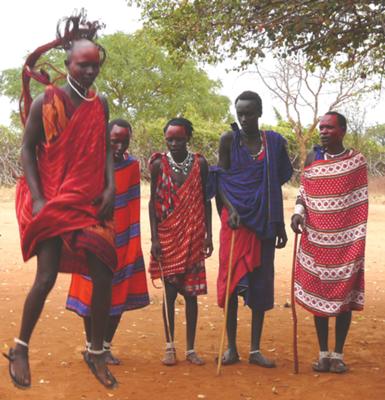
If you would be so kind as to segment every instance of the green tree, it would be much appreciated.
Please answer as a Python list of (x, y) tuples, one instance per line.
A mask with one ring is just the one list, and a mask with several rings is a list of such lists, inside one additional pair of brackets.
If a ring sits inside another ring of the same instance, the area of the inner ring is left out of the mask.
[(220, 61), (228, 57), (233, 58), (240, 55), (238, 66), (254, 64), (257, 58), (263, 57), (272, 51), (278, 56), (289, 56), (301, 50), (314, 65), (329, 66), (332, 59), (338, 56), (342, 57), (345, 67), (350, 67), (359, 61), (362, 68), (362, 74), (377, 73), (383, 74), (385, 70), (383, 59), (385, 48), (385, 4), (383, 0), (341, 1), (295, 0), (175, 0), (128, 0), (129, 5), (134, 3), (141, 7), (148, 24), (160, 30), (159, 40), (171, 49), (175, 49), (180, 53), (202, 58), (209, 62)]
[(365, 136), (373, 140), (383, 147), (385, 147), (385, 124), (377, 124), (366, 129)]
[(221, 85), (220, 81), (211, 80), (205, 72), (197, 66), (195, 62), (187, 59), (181, 66), (176, 65), (166, 51), (156, 43), (153, 33), (146, 30), (142, 30), (130, 35), (119, 33), (103, 37), (100, 42), (107, 50), (107, 60), (101, 71), (98, 81), (98, 85), (101, 91), (107, 95), (110, 100), (111, 112), (112, 116), (124, 116), (133, 121), (149, 121), (153, 119), (162, 118), (166, 119), (183, 114), (191, 105), (200, 116), (208, 120), (220, 121), (227, 120), (229, 113), (229, 98), (218, 94)]

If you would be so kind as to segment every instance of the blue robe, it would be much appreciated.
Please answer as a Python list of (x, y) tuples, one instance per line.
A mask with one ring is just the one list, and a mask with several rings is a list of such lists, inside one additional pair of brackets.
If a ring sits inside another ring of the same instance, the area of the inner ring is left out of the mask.
[(219, 188), (236, 209), (240, 216), (241, 224), (254, 231), (262, 243), (261, 265), (250, 272), (239, 281), (238, 292), (244, 296), (246, 304), (251, 308), (264, 311), (272, 308), (274, 303), (274, 268), (275, 240), (278, 228), (284, 224), (283, 207), (283, 199), (281, 186), (291, 178), (293, 170), (286, 148), (286, 140), (279, 134), (273, 131), (265, 131), (265, 158), (260, 161), (253, 159), (247, 147), (241, 144), (241, 133), (236, 123), (232, 124), (233, 132), (233, 138), (231, 148), (231, 165), (229, 170), (225, 170), (219, 167), (210, 167), (207, 193), (211, 197), (219, 193)]

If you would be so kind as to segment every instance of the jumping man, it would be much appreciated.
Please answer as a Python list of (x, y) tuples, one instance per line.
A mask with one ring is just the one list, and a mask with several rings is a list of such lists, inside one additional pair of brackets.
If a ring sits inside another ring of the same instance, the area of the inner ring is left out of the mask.
[[(86, 358), (87, 365), (99, 381), (107, 387), (114, 387), (117, 382), (107, 367), (103, 349), (103, 341), (111, 300), (111, 286), (112, 274), (117, 263), (112, 222), (115, 189), (113, 164), (106, 124), (108, 120), (108, 108), (106, 100), (90, 89), (98, 74), (105, 57), (104, 50), (92, 41), (101, 24), (87, 22), (83, 14), (65, 19), (64, 36), (59, 35), (56, 40), (39, 48), (29, 56), (23, 70), (23, 88), (24, 110), (22, 117), (25, 124), (21, 155), (25, 176), (17, 183), (16, 206), (21, 238), (21, 244), (24, 261), (37, 254), (37, 270), (35, 280), (25, 302), (19, 336), (15, 339), (16, 345), (9, 352), (9, 373), (15, 385), (20, 388), (30, 388), (31, 380), (28, 356), (29, 342), (44, 305), (46, 299), (56, 280), (58, 272), (75, 272), (88, 274), (94, 283), (91, 304), (91, 346)], [(66, 50), (67, 83), (60, 88), (51, 84), (47, 74), (37, 72), (33, 68), (38, 58), (46, 51), (60, 47)], [(29, 92), (29, 81), (31, 77), (47, 85), (46, 90), (31, 103)]]

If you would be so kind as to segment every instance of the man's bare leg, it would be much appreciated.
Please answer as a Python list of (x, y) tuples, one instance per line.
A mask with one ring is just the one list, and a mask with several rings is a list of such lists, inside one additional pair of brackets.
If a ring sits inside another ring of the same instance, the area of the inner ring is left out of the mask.
[(260, 348), (260, 342), (263, 328), (264, 318), (265, 313), (262, 311), (252, 310), (251, 339), (251, 351), (259, 350)]
[(112, 365), (118, 365), (121, 363), (120, 359), (119, 359), (112, 354), (111, 347), (111, 343), (121, 319), (121, 313), (120, 315), (112, 316), (109, 317), (107, 332), (105, 336), (105, 340), (103, 345), (105, 350), (105, 355), (107, 364)]
[(276, 366), (274, 361), (267, 359), (260, 351), (260, 342), (262, 334), (264, 321), (265, 312), (253, 309), (252, 311), (251, 338), (251, 349), (249, 357), (249, 363), (261, 366), (267, 368), (273, 368)]
[(318, 359), (313, 363), (312, 367), (314, 371), (321, 372), (328, 372), (330, 369), (330, 360), (328, 348), (329, 324), (329, 317), (324, 317), (314, 316), (314, 322), (315, 324), (320, 351)]
[[(47, 297), (54, 285), (58, 274), (61, 249), (61, 238), (51, 238), (39, 244), (37, 259), (37, 269), (34, 283), (25, 301), (24, 306), (20, 331), (19, 335), (19, 339), (28, 344), (35, 326), (39, 318), (45, 303)], [(31, 382), (30, 371), (28, 357), (28, 348), (17, 343), (13, 351), (14, 358), (11, 362), (11, 373), (16, 381), (22, 386), (29, 386)]]
[[(110, 346), (107, 346), (107, 342), (109, 344), (111, 343), (116, 331), (121, 319), (121, 314), (116, 316), (111, 316), (109, 317), (107, 330), (103, 344), (103, 347), (105, 351), (105, 357), (107, 364), (112, 365), (120, 365), (120, 360), (112, 354)], [(91, 318), (88, 316), (83, 317), (84, 324), (84, 328), (86, 333), (86, 341), (89, 347), (91, 343)]]
[(338, 353), (342, 354), (347, 335), (349, 330), (352, 317), (352, 313), (353, 312), (350, 311), (342, 313), (336, 317), (335, 332), (335, 352)]
[(85, 329), (86, 337), (86, 342), (90, 344), (91, 342), (91, 317), (87, 316), (85, 317), (83, 317), (84, 329)]
[(337, 373), (343, 373), (349, 370), (343, 360), (343, 350), (345, 342), (350, 326), (352, 315), (352, 311), (340, 313), (336, 318), (335, 329), (335, 348), (334, 352), (330, 355), (330, 371)]
[[(93, 290), (91, 304), (91, 349), (84, 355), (87, 363), (99, 381), (106, 387), (112, 387), (116, 385), (116, 380), (108, 369), (103, 352), (103, 342), (107, 327), (109, 313), (111, 302), (112, 278), (112, 271), (105, 265), (92, 253), (87, 254), (90, 275), (93, 283)], [(92, 352), (101, 352), (101, 354), (95, 354)]]
[(186, 359), (193, 364), (198, 365), (203, 365), (204, 363), (203, 359), (200, 358), (195, 351), (194, 347), (198, 314), (197, 296), (184, 296), (185, 300), (185, 307), (186, 329), (186, 348), (187, 350), (186, 355)]
[(320, 349), (321, 352), (327, 352), (328, 350), (328, 341), (329, 323), (329, 319), (328, 317), (324, 317), (314, 316), (314, 320)]

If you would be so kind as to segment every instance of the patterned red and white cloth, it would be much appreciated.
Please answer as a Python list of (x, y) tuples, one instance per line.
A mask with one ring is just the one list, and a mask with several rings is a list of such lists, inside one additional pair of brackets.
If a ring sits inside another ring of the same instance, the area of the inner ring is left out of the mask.
[(297, 256), (295, 272), (295, 293), (296, 301), (306, 309), (317, 316), (335, 316), (343, 312), (354, 310), (362, 310), (364, 305), (364, 256), (368, 207), (367, 166), (364, 156), (359, 152), (351, 151), (347, 156), (332, 160), (319, 160), (304, 169), (301, 184), (300, 193), (305, 209), (305, 227), (302, 236)]

